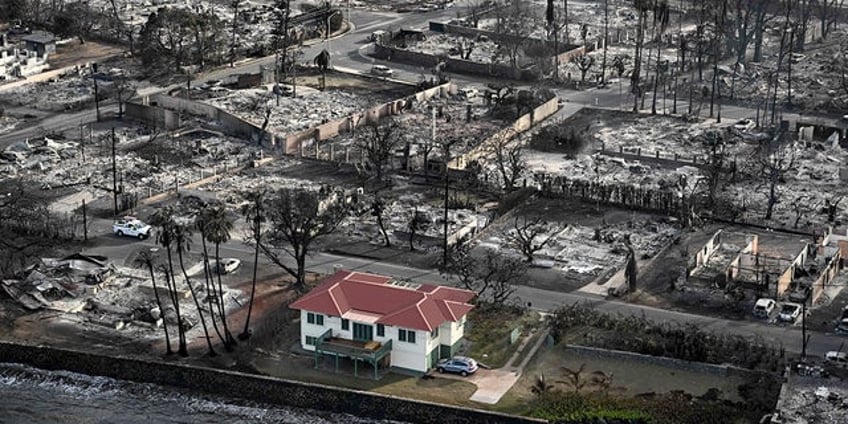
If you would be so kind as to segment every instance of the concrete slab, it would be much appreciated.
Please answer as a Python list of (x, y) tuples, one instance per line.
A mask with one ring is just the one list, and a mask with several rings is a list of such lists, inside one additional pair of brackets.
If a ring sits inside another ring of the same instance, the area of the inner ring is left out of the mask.
[(470, 379), (478, 386), (478, 390), (471, 396), (470, 400), (473, 401), (488, 404), (496, 404), (507, 391), (516, 383), (520, 376), (520, 371), (486, 370), (482, 370)]

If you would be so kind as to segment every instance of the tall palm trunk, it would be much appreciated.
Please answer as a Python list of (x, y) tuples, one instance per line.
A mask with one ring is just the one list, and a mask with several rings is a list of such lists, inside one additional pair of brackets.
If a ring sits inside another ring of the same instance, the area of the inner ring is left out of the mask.
[(169, 279), (171, 288), (170, 293), (172, 302), (174, 306), (176, 316), (178, 323), (178, 332), (179, 344), (178, 351), (179, 355), (184, 357), (188, 356), (187, 346), (180, 309), (175, 277), (172, 254), (170, 246), (166, 248), (169, 267)]
[[(223, 326), (225, 335), (227, 341), (226, 346), (231, 350), (237, 343), (228, 327), (225, 304), (223, 293), (222, 279), (220, 273), (217, 273), (219, 301), (219, 312)], [(215, 243), (215, 251), (216, 263), (220, 263), (220, 256), (219, 251), (220, 243)]]
[(203, 315), (202, 308), (199, 302), (195, 291), (185, 269), (183, 258), (182, 249), (178, 249), (177, 251), (180, 268), (181, 268), (186, 284), (189, 288), (192, 297), (196, 306), (199, 318), (201, 322), (208, 348), (210, 356), (216, 356), (216, 353), (213, 348), (206, 323)]
[(260, 223), (258, 215), (254, 220), (254, 236), (255, 246), (253, 270), (251, 292), (249, 303), (248, 311), (243, 332), (239, 336), (240, 339), (245, 340), (249, 339), (251, 335), (249, 326), (255, 297), (255, 293), (257, 278), (258, 259), (260, 246)]
[[(216, 292), (209, 262), (207, 245), (205, 237), (201, 237), (202, 249), (203, 249), (204, 271), (204, 280), (207, 296), (210, 300), (213, 298), (217, 300), (219, 297)], [(222, 343), (226, 345), (226, 340), (218, 327), (215, 317), (215, 308), (210, 302), (210, 316), (215, 332)], [(220, 262), (216, 262), (216, 273), (220, 273)], [(212, 293), (212, 297), (208, 296)]]
[(166, 320), (164, 318), (164, 309), (158, 292), (158, 288), (156, 282), (154, 270), (152, 261), (148, 260), (146, 262), (151, 278), (156, 302), (163, 320), (163, 330), (165, 334), (166, 346), (166, 354), (170, 356), (174, 353), (171, 346), (170, 337), (168, 333), (168, 329)]

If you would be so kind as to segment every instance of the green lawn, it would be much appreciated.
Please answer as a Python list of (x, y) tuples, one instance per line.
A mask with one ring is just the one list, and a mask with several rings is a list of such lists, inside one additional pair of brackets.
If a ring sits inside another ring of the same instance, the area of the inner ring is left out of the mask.
[[(542, 324), (539, 320), (539, 314), (531, 311), (521, 314), (517, 314), (501, 310), (494, 310), (487, 308), (473, 309), (469, 315), (469, 329), (465, 335), (471, 345), (468, 355), (493, 368), (503, 367), (510, 358), (517, 350), (522, 339), (528, 334), (530, 329), (537, 328)], [(515, 344), (510, 344), (510, 332), (517, 327), (521, 330), (521, 334)]]

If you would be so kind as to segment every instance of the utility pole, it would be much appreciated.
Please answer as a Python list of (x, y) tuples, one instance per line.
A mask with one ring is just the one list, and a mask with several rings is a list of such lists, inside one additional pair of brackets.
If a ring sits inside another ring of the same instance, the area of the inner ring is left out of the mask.
[(113, 187), (113, 198), (114, 214), (116, 218), (118, 215), (117, 188), (117, 181), (116, 158), (116, 141), (115, 130), (113, 126), (111, 130), (112, 152), (112, 165)]
[(93, 81), (94, 85), (94, 96), (96, 111), (96, 121), (101, 121), (101, 116), (99, 104), (98, 85), (96, 75), (98, 68), (96, 61), (91, 64), (91, 73), (92, 71), (91, 77)]
[(83, 221), (84, 237), (84, 241), (88, 241), (87, 232), (87, 216), (86, 203), (85, 199), (82, 199), (82, 207)]
[(447, 268), (448, 260), (448, 232), (449, 228), (448, 219), (449, 184), (449, 172), (450, 150), (450, 144), (446, 142), (444, 144), (444, 167), (445, 175), (444, 198), (444, 229), (443, 252), (443, 266)]
[(802, 304), (802, 350), (801, 359), (803, 362), (806, 358), (806, 351), (808, 342), (808, 338), (806, 330), (807, 303), (810, 293), (806, 291), (804, 301)]

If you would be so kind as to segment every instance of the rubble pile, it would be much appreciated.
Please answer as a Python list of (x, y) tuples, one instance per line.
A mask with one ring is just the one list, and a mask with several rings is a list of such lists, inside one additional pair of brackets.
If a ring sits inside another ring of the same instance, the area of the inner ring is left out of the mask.
[(464, 59), (460, 52), (470, 48), (472, 53), (465, 60), (481, 63), (509, 63), (509, 58), (499, 52), (500, 48), (497, 43), (488, 40), (474, 39), (446, 34), (430, 34), (425, 40), (419, 41), (412, 41), (404, 47), (410, 51), (439, 56), (447, 56), (456, 59)]
[(93, 102), (94, 87), (92, 80), (81, 77), (78, 73), (70, 72), (51, 81), (39, 82), (4, 91), (2, 103), (13, 106), (24, 106), (47, 111), (62, 111), (76, 109)]
[(0, 134), (7, 133), (13, 131), (20, 122), (19, 120), (13, 117), (4, 115), (0, 115)]
[(245, 195), (250, 192), (263, 188), (272, 190), (284, 188), (316, 191), (321, 188), (321, 184), (311, 180), (291, 178), (273, 174), (273, 169), (279, 169), (276, 163), (265, 166), (271, 168), (262, 173), (256, 172), (250, 175), (240, 174), (231, 176), (200, 188), (199, 191), (206, 191), (214, 194), (218, 200), (226, 204), (229, 209), (237, 209), (247, 201)]
[(265, 122), (267, 112), (269, 111), (267, 128), (279, 134), (287, 134), (309, 129), (324, 123), (346, 117), (356, 112), (362, 112), (368, 108), (376, 106), (385, 101), (382, 97), (339, 90), (321, 92), (298, 86), (298, 97), (277, 97), (267, 88), (231, 91), (227, 96), (210, 99), (205, 102), (234, 114), (258, 126), (262, 126)]
[[(766, 212), (770, 186), (767, 182), (758, 146), (768, 135), (741, 128), (736, 123), (731, 129), (722, 129), (710, 123), (688, 123), (676, 118), (656, 116), (640, 116), (638, 121), (627, 115), (610, 118), (599, 114), (592, 117), (588, 127), (583, 123), (577, 131), (588, 128), (584, 152), (573, 156), (526, 149), (524, 155), (528, 168), (525, 177), (538, 173), (606, 184), (635, 184), (643, 188), (672, 190), (679, 194), (689, 196), (706, 191), (706, 172), (701, 167), (709, 156), (710, 150), (706, 143), (714, 129), (725, 135), (726, 171), (717, 197), (737, 207), (744, 221), (755, 222), (762, 220)], [(806, 227), (826, 224), (828, 219), (827, 207), (836, 203), (834, 218), (837, 223), (848, 217), (848, 202), (840, 199), (848, 196), (847, 175), (848, 152), (832, 141), (800, 141), (784, 147), (793, 165), (790, 170), (783, 172), (776, 187), (778, 198), (770, 224), (790, 228)], [(631, 155), (641, 155), (645, 160), (617, 156), (619, 151)], [(606, 154), (596, 152), (598, 140), (603, 142)], [(521, 142), (528, 143), (532, 134), (522, 136)], [(491, 174), (497, 172), (490, 164), (485, 171)], [(653, 160), (659, 150), (663, 162)], [(698, 164), (692, 164), (692, 155), (698, 155)]]
[[(5, 293), (28, 310), (50, 310), (81, 316), (85, 322), (125, 331), (134, 331), (141, 335), (152, 335), (165, 319), (170, 324), (176, 324), (176, 315), (171, 304), (163, 304), (163, 312), (156, 303), (153, 285), (149, 273), (145, 270), (117, 266), (107, 261), (106, 257), (76, 254), (61, 258), (46, 258), (26, 271), (16, 279), (2, 280), (2, 288)], [(191, 329), (197, 321), (197, 312), (184, 278), (180, 276), (176, 280), (180, 310), (183, 316), (183, 325)], [(199, 298), (207, 298), (201, 276), (191, 279)], [(237, 307), (233, 299), (239, 294), (226, 288), (223, 297), (228, 309)], [(169, 299), (167, 289), (163, 287), (164, 276), (157, 273), (156, 278), (161, 297)], [(186, 271), (191, 275), (203, 270), (201, 263)]]
[[(680, 228), (667, 223), (642, 220), (602, 226), (595, 228), (579, 225), (552, 225), (546, 234), (538, 236), (537, 241), (550, 239), (543, 249), (534, 254), (536, 265), (555, 268), (563, 272), (585, 275), (598, 276), (611, 269), (617, 269), (624, 265), (627, 256), (626, 241), (630, 243), (636, 252), (639, 260), (651, 258), (660, 252), (669, 242), (680, 234)], [(481, 247), (499, 250), (518, 257), (521, 253), (512, 246), (508, 246), (502, 235), (494, 235), (480, 243)], [(505, 227), (506, 233), (514, 232), (515, 228)]]
[(814, 423), (819, 422), (826, 423), (848, 422), (848, 389), (844, 384), (833, 379), (800, 377), (793, 377), (793, 382), (789, 386), (786, 394), (781, 396), (779, 411), (780, 422), (791, 424)]
[[(624, 72), (621, 77), (626, 79), (631, 76), (634, 66), (634, 47), (621, 45), (608, 45), (607, 50), (607, 81), (618, 77), (617, 71), (612, 67), (616, 60), (621, 60), (624, 65)], [(603, 61), (603, 48), (586, 53), (595, 60), (593, 64), (586, 74), (586, 82), (595, 81), (600, 74)], [(565, 76), (572, 80), (579, 80), (581, 76), (581, 70), (574, 61), (560, 63), (559, 70), (561, 76)], [(669, 66), (676, 66), (679, 58), (678, 49), (666, 47), (660, 50), (660, 59), (668, 62)], [(656, 61), (656, 46), (649, 45), (646, 49), (643, 57), (642, 68), (644, 73), (648, 62), (648, 54), (650, 54), (650, 72), (654, 74)], [(624, 81), (624, 90), (628, 90), (628, 82)], [(682, 77), (689, 78), (688, 73)]]
[[(258, 148), (230, 138), (213, 135), (186, 135), (175, 138), (151, 135), (139, 128), (124, 128), (116, 134), (116, 163), (119, 191), (143, 198), (173, 188), (177, 182), (182, 185), (236, 166), (258, 156)], [(83, 187), (96, 198), (110, 196), (113, 183), (111, 145), (109, 134), (101, 131), (93, 134), (90, 141), (86, 140), (81, 144), (77, 141), (56, 140), (46, 137), (40, 140), (22, 141), (11, 145), (0, 154), (0, 169), (9, 177), (25, 177), (38, 180), (43, 191), (69, 187)]]
[[(572, 43), (578, 43), (581, 39), (581, 26), (585, 24), (589, 27), (587, 38), (596, 38), (602, 36), (604, 23), (604, 13), (603, 4), (586, 2), (568, 2), (568, 40)], [(637, 17), (633, 7), (614, 4), (610, 1), (609, 8), (609, 29), (635, 29), (637, 24)], [(487, 18), (479, 20), (478, 27), (482, 29), (493, 31), (497, 29), (497, 18)], [(544, 19), (544, 14), (547, 4), (547, 0), (533, 0), (531, 8), (539, 13), (540, 19)], [(547, 32), (544, 25), (538, 25), (536, 29), (531, 33), (530, 38), (547, 39)], [(565, 40), (564, 35), (561, 40)]]
[[(444, 233), (444, 210), (442, 205), (427, 203), (423, 195), (419, 194), (406, 194), (390, 200), (384, 200), (385, 204), (383, 223), (391, 241), (395, 245), (409, 244), (409, 229), (410, 223), (415, 215), (421, 224), (421, 228), (416, 232), (416, 239), (422, 237), (441, 240)], [(377, 222), (377, 219), (370, 210), (374, 200), (370, 194), (360, 195), (357, 202), (360, 207), (352, 216), (347, 218), (340, 228), (340, 232), (359, 240), (367, 240), (376, 245), (384, 244), (384, 239)], [(488, 220), (486, 216), (467, 209), (448, 209), (448, 232), (451, 236), (458, 238), (476, 233), (487, 225)]]
[[(843, 28), (835, 28), (826, 41), (807, 43), (805, 51), (801, 53), (795, 52), (783, 59), (777, 91), (777, 103), (784, 103), (789, 95), (787, 76), (789, 61), (792, 68), (792, 103), (804, 110), (843, 110), (848, 108), (848, 91), (842, 88), (840, 77), (841, 71), (845, 69), (848, 58), (848, 50), (844, 46), (848, 45), (848, 31)], [(772, 76), (778, 57), (779, 36), (777, 40), (772, 40), (772, 47), (763, 49), (774, 53), (765, 56), (760, 63), (749, 63), (735, 73), (729, 72), (721, 75), (722, 93), (730, 93), (732, 88), (736, 98), (754, 103), (766, 101), (770, 104), (774, 95), (774, 81)]]
[[(403, 150), (408, 143), (410, 147), (410, 157), (420, 157), (423, 167), (423, 150), (432, 142), (433, 124), (432, 108), (437, 107), (436, 124), (436, 135), (437, 141), (445, 139), (458, 140), (451, 148), (451, 155), (457, 155), (469, 151), (500, 129), (499, 122), (488, 118), (489, 108), (479, 98), (472, 102), (457, 98), (434, 98), (429, 101), (413, 104), (411, 109), (406, 110), (401, 114), (393, 117), (400, 126), (400, 139), (397, 155), (403, 155)], [(328, 141), (334, 144), (335, 154), (340, 155), (344, 148), (356, 146), (358, 141), (367, 136), (367, 129), (358, 129), (353, 133), (344, 133)], [(328, 157), (330, 148), (326, 142), (319, 146), (322, 157)], [(439, 148), (433, 148), (429, 154), (430, 159), (439, 158), (442, 154)], [(359, 157), (358, 152), (352, 151), (351, 157)], [(471, 122), (466, 121), (470, 111)]]

